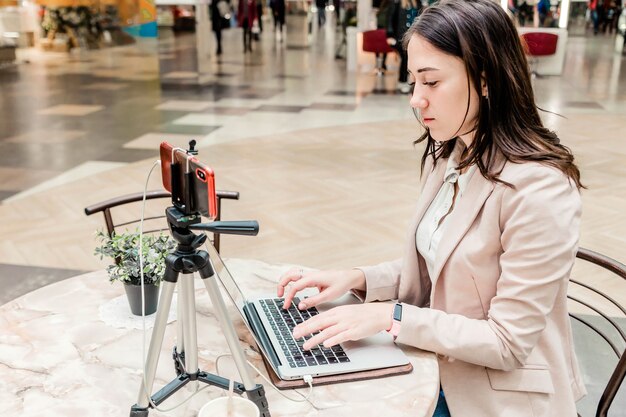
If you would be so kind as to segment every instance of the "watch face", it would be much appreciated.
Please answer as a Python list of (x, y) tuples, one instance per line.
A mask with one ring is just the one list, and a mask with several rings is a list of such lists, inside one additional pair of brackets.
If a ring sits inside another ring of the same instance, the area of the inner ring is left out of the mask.
[(397, 321), (401, 321), (402, 315), (402, 304), (396, 304), (394, 307), (393, 316), (393, 320)]

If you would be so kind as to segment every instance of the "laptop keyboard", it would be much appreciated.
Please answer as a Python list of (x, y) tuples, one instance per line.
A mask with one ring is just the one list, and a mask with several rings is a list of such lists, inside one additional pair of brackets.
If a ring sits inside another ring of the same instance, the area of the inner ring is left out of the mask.
[(322, 345), (318, 345), (314, 348), (307, 351), (301, 348), (306, 341), (311, 338), (319, 332), (304, 337), (299, 339), (294, 339), (292, 335), (294, 327), (311, 317), (319, 314), (318, 310), (314, 307), (301, 311), (296, 307), (300, 302), (299, 297), (294, 297), (291, 305), (288, 310), (283, 309), (283, 299), (278, 298), (274, 299), (261, 299), (260, 303), (266, 315), (270, 321), (274, 334), (278, 337), (281, 348), (288, 360), (289, 366), (293, 368), (311, 366), (342, 363), (351, 362), (343, 349), (339, 344), (327, 349)]

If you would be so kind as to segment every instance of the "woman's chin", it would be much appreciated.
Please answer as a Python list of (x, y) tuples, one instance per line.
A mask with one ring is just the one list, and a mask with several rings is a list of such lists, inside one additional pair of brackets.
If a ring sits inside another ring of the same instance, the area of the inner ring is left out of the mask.
[(452, 139), (449, 134), (442, 134), (441, 132), (433, 131), (433, 129), (429, 129), (429, 132), (432, 139), (438, 142), (446, 142)]

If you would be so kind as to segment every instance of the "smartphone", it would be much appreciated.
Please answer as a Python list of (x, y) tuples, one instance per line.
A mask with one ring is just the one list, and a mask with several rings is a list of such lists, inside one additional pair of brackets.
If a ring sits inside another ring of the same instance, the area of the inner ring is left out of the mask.
[[(186, 164), (186, 153), (184, 149), (180, 148), (173, 148), (173, 146), (167, 142), (162, 142), (160, 146), (161, 169), (163, 187), (169, 192), (174, 194), (173, 189), (179, 199), (181, 195), (181, 188), (183, 184), (183, 177), (177, 173), (177, 169), (178, 169)], [(175, 175), (174, 176), (175, 182), (172, 184), (172, 164), (174, 164)]]
[(189, 155), (181, 148), (175, 148), (167, 142), (163, 142), (160, 146), (161, 168), (163, 187), (172, 194), (172, 204), (186, 214), (200, 213), (213, 221), (217, 215), (217, 203), (214, 174), (212, 169), (198, 160), (195, 156)]

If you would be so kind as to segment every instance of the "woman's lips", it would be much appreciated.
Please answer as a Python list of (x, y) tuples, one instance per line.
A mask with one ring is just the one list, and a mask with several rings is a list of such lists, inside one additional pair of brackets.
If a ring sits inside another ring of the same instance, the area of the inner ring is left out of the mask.
[(424, 123), (427, 124), (432, 122), (436, 119), (432, 118), (423, 118)]

